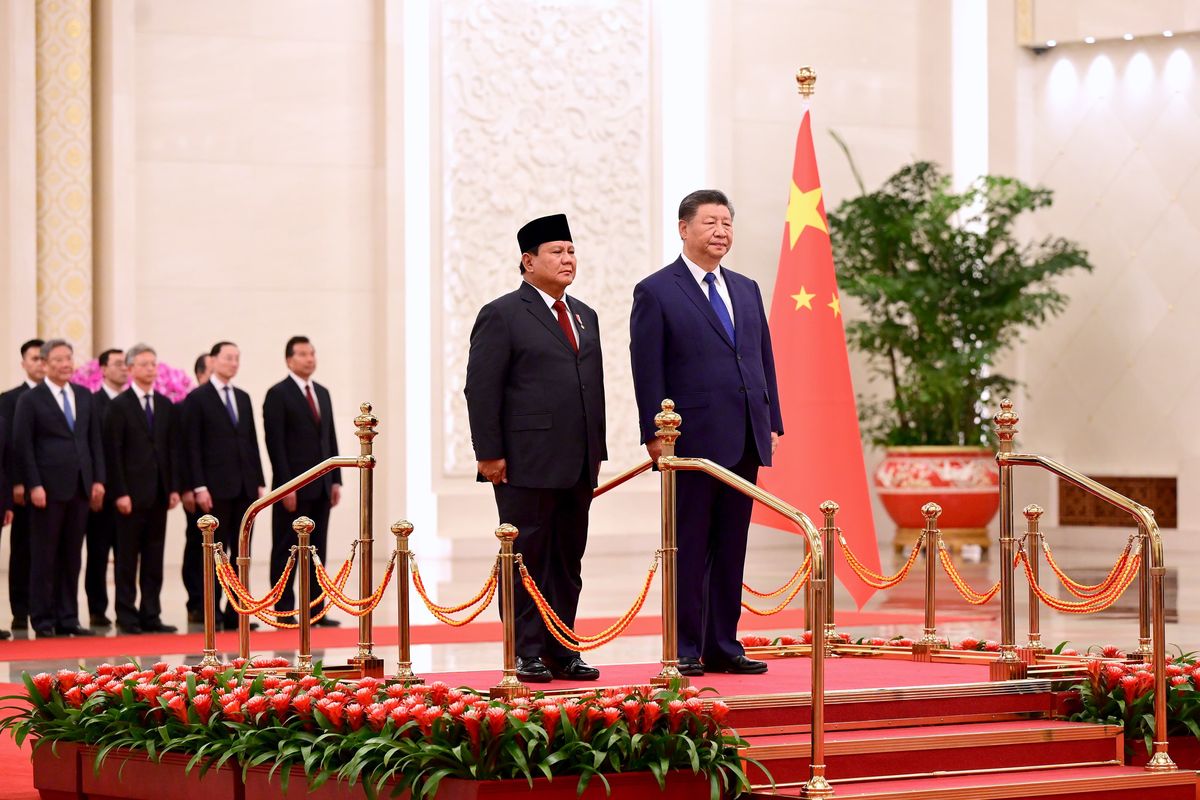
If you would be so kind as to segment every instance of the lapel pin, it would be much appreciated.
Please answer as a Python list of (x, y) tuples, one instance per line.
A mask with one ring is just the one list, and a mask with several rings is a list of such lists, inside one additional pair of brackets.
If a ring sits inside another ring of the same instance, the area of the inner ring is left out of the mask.
[(579, 314), (576, 312), (575, 317), (580, 330), (585, 330), (585, 327)]

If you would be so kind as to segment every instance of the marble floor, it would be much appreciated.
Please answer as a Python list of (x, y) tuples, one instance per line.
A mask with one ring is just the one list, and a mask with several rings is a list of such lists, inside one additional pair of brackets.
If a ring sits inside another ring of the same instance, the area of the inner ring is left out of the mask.
[[(655, 546), (652, 531), (621, 538), (607, 537), (591, 549), (586, 559), (580, 619), (619, 615), (629, 606), (640, 587)], [(1191, 531), (1168, 530), (1163, 533), (1169, 573), (1167, 639), (1171, 650), (1187, 652), (1200, 647), (1200, 587), (1181, 578), (1200, 566), (1200, 539)], [(1041, 610), (1043, 641), (1051, 646), (1067, 640), (1075, 647), (1113, 643), (1130, 648), (1137, 642), (1136, 598), (1132, 588), (1116, 611), (1083, 617)], [(1114, 563), (1126, 540), (1128, 530), (1096, 528), (1047, 528), (1047, 536), (1061, 565), (1080, 582), (1096, 583)], [(473, 594), (487, 576), (492, 557), (481, 551), (452, 556), (422, 557), (419, 564), (426, 584), (440, 603), (460, 602)], [(803, 555), (797, 537), (761, 528), (752, 531), (746, 574), (751, 587), (767, 591), (781, 584), (797, 568)], [(438, 671), (499, 668), (502, 650), (496, 640), (452, 645), (416, 644), (412, 654), (418, 675)], [(965, 637), (999, 638), (999, 597), (980, 610), (964, 602), (944, 575), (939, 573), (938, 609), (947, 615), (978, 616), (976, 621), (939, 625), (939, 633), (955, 640)], [(892, 590), (875, 593), (864, 609), (918, 616), (923, 610), (922, 564), (920, 560), (907, 580)], [(626, 636), (587, 655), (590, 663), (599, 664), (657, 661), (662, 648), (658, 636)], [(185, 628), (184, 591), (178, 576), (178, 558), (168, 553), (167, 579), (163, 594), (164, 621)], [(964, 577), (980, 591), (997, 580), (998, 562), (995, 552), (978, 559), (955, 558)], [(0, 662), (0, 681), (16, 680), (22, 670), (38, 671), (74, 665), (34, 658), (29, 660)], [(920, 635), (919, 624), (842, 628), (855, 636)], [(1022, 642), (1027, 626), (1027, 590), (1023, 575), (1017, 575), (1017, 639)], [(395, 625), (395, 601), (390, 590), (376, 617), (377, 625)], [(883, 543), (883, 572), (895, 571), (904, 560)], [(314, 653), (316, 657), (335, 664), (354, 654), (347, 648)], [(181, 646), (180, 652), (163, 652), (158, 657), (171, 662), (189, 662), (199, 658)], [(660, 605), (657, 579), (642, 613), (658, 614)], [(7, 627), (10, 620), (6, 592), (0, 591), (0, 625)], [(854, 609), (853, 602), (844, 588), (837, 586), (837, 608)], [(266, 587), (266, 566), (255, 565), (252, 587)], [(414, 624), (434, 622), (415, 597)], [(1053, 575), (1043, 568), (1042, 585), (1064, 597)], [(389, 645), (378, 648), (390, 671), (395, 662), (395, 648)], [(7, 565), (8, 534), (6, 530), (0, 550), (0, 565)], [(754, 630), (765, 635), (797, 632), (793, 629)], [(498, 619), (494, 606), (483, 613), (482, 620)], [(0, 585), (7, 585), (6, 569), (0, 569)], [(294, 652), (260, 653), (255, 654), (294, 656)], [(81, 588), (80, 608), (87, 611)], [(84, 660), (91, 667), (103, 659)], [(354, 624), (343, 615), (343, 624)]]

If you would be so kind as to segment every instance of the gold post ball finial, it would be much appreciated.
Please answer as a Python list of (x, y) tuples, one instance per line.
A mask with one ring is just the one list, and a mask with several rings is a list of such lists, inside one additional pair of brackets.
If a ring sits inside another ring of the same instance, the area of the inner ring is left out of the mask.
[(211, 531), (215, 532), (219, 526), (219, 522), (217, 518), (209, 514), (207, 514), (200, 517), (197, 521), (197, 526), (202, 532), (207, 531)]
[(514, 526), (508, 523), (503, 523), (495, 530), (495, 536), (502, 541), (514, 541), (518, 536), (518, 529)]
[(814, 94), (817, 77), (815, 70), (810, 66), (803, 66), (796, 72), (795, 77), (798, 91), (804, 99), (809, 99)]
[(657, 428), (656, 437), (665, 443), (671, 444), (679, 437), (679, 430), (682, 420), (681, 416), (674, 411), (675, 405), (673, 400), (667, 398), (662, 401), (661, 406), (662, 410), (654, 417), (655, 424)]
[(837, 513), (840, 509), (839, 504), (831, 500), (826, 500), (820, 504), (819, 509), (824, 515), (832, 515)]
[(295, 519), (292, 524), (293, 530), (298, 534), (311, 534), (315, 528), (315, 523), (310, 517), (302, 516)]
[(369, 402), (362, 402), (360, 405), (360, 413), (365, 416), (371, 414), (373, 409), (373, 405)]
[(1011, 452), (1013, 440), (1017, 432), (1016, 425), (1019, 421), (1019, 417), (1013, 410), (1013, 402), (1007, 397), (1000, 402), (1001, 411), (993, 417), (996, 435), (1000, 443), (1001, 452)]
[(1032, 521), (1037, 521), (1044, 514), (1044, 509), (1036, 504), (1030, 504), (1023, 509), (1023, 513), (1027, 520)]
[(398, 537), (404, 538), (408, 538), (414, 530), (413, 524), (407, 520), (398, 520), (391, 525), (391, 532)]
[(936, 520), (942, 514), (942, 507), (938, 504), (934, 502), (928, 502), (921, 507), (921, 514), (928, 520)]
[(356, 428), (355, 434), (360, 440), (360, 442), (370, 443), (377, 433), (376, 428), (379, 419), (373, 414), (373, 405), (369, 402), (364, 402), (360, 404), (360, 414), (354, 418), (354, 424)]

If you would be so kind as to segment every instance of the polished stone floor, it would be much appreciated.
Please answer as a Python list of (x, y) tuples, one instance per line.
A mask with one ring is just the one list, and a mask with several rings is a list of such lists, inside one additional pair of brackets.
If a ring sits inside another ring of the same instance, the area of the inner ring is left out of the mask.
[[(639, 589), (656, 545), (653, 531), (594, 541), (585, 562), (580, 618), (618, 615), (628, 608)], [(1181, 578), (1200, 565), (1200, 545), (1194, 532), (1170, 530), (1163, 533), (1169, 573), (1168, 610), (1176, 620), (1167, 626), (1167, 639), (1171, 650), (1191, 651), (1200, 645), (1200, 628), (1194, 611), (1200, 607), (1200, 588)], [(1042, 610), (1043, 641), (1051, 646), (1067, 640), (1075, 648), (1112, 643), (1131, 648), (1137, 640), (1136, 599), (1132, 588), (1117, 611), (1083, 617)], [(1046, 529), (1059, 564), (1083, 582), (1097, 582), (1113, 564), (1125, 543), (1128, 530), (1094, 528)], [(420, 566), (426, 585), (440, 603), (460, 602), (475, 593), (488, 573), (492, 559), (483, 550), (455, 557), (421, 557)], [(798, 537), (773, 531), (754, 529), (747, 564), (747, 580), (755, 589), (770, 590), (782, 583), (798, 566), (803, 556)], [(413, 653), (417, 673), (500, 667), (500, 643), (491, 640), (447, 645), (416, 644)], [(999, 638), (999, 597), (983, 608), (970, 607), (945, 577), (939, 572), (937, 598), (940, 613), (980, 617), (975, 621), (939, 625), (939, 633), (953, 638)], [(864, 609), (913, 616), (923, 612), (923, 562), (919, 561), (908, 580), (892, 590), (875, 593)], [(596, 665), (656, 661), (662, 649), (658, 636), (628, 636), (588, 654), (588, 660)], [(164, 621), (185, 628), (184, 591), (178, 577), (178, 555), (168, 552), (167, 579), (163, 594)], [(994, 552), (977, 559), (955, 557), (960, 569), (971, 585), (981, 591), (996, 580), (999, 560)], [(0, 663), (0, 681), (16, 679), (22, 670), (36, 671), (74, 665), (38, 658)], [(855, 636), (919, 636), (920, 624), (886, 625), (843, 629)], [(1017, 575), (1017, 630), (1019, 642), (1027, 629), (1027, 589), (1023, 575)], [(375, 619), (379, 625), (395, 625), (395, 603), (391, 588)], [(886, 542), (882, 547), (884, 572), (896, 570), (903, 561)], [(657, 614), (661, 605), (657, 579), (642, 613)], [(314, 654), (332, 663), (347, 659), (351, 650), (331, 650)], [(196, 652), (160, 653), (162, 659), (177, 662), (198, 659)], [(837, 587), (837, 608), (852, 609), (854, 604), (844, 587)], [(6, 628), (10, 620), (6, 592), (0, 591), (0, 623)], [(1053, 575), (1043, 568), (1042, 585), (1064, 597)], [(266, 566), (256, 565), (252, 586), (266, 587)], [(395, 662), (394, 647), (379, 649), (390, 669)], [(0, 547), (0, 565), (7, 565), (8, 530)], [(413, 622), (430, 623), (433, 618), (421, 607)], [(755, 630), (766, 635), (797, 632), (793, 629)], [(481, 620), (497, 620), (494, 607), (485, 612)], [(0, 585), (7, 585), (6, 569), (0, 569)], [(178, 543), (181, 531), (171, 530), (171, 542)], [(83, 659), (89, 666), (106, 659)], [(80, 607), (87, 612), (81, 587)]]

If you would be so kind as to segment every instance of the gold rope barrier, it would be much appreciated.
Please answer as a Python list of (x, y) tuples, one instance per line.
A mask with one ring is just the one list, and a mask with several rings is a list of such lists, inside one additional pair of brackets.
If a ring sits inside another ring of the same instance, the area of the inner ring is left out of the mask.
[[(454, 606), (442, 606), (434, 603), (428, 595), (416, 565), (415, 556), (411, 562), (414, 586), (425, 605), (437, 620), (453, 627), (462, 627), (476, 619), (491, 603), (497, 593), (500, 567), (499, 558), (495, 561), (488, 578), (480, 591), (470, 600), (465, 603)], [(462, 620), (455, 620), (448, 615), (465, 610), (479, 602), (478, 607)]]
[(868, 585), (876, 589), (889, 589), (903, 581), (910, 572), (916, 561), (926, 536), (926, 532), (922, 532), (915, 543), (906, 561), (899, 571), (890, 576), (876, 572), (867, 567), (860, 561), (849, 547), (839, 528), (838, 534), (839, 546), (848, 564), (860, 579)]
[(1033, 574), (1030, 562), (1025, 552), (1021, 549), (1016, 558), (1023, 564), (1030, 587), (1040, 601), (1052, 608), (1065, 613), (1084, 614), (1097, 612), (1111, 607), (1132, 583), (1140, 567), (1141, 559), (1140, 553), (1135, 553), (1128, 561), (1117, 585), (1107, 594), (1082, 601), (1078, 603), (1062, 600), (1047, 593), (1041, 588)]
[(1134, 544), (1137, 534), (1131, 534), (1125, 548), (1109, 573), (1100, 583), (1093, 585), (1082, 584), (1075, 581), (1065, 574), (1053, 558), (1049, 545), (1043, 538), (1042, 547), (1047, 563), (1069, 592), (1076, 597), (1082, 599), (1088, 599), (1105, 594), (1121, 577), (1134, 549)]
[[(351, 615), (360, 618), (373, 612), (380, 602), (393, 574), (397, 556), (394, 550), (389, 560), (384, 575), (379, 584), (369, 596), (359, 599), (347, 597), (329, 576), (314, 550), (313, 554), (314, 573), (329, 602)], [(325, 609), (329, 607), (327, 602)]]
[(806, 569), (802, 579), (795, 586), (785, 599), (776, 606), (771, 609), (767, 610), (758, 609), (745, 602), (741, 602), (741, 606), (749, 612), (758, 616), (771, 616), (779, 613), (786, 608), (805, 586), (809, 581), (811, 577), (811, 560), (807, 558), (802, 569)]
[(757, 591), (744, 582), (742, 583), (743, 590), (752, 595), (764, 599), (770, 599), (778, 596), (789, 590), (797, 579), (801, 579), (801, 587), (808, 580), (811, 575), (811, 554), (807, 554), (801, 565), (785, 583), (775, 590), (766, 593)]
[(659, 565), (662, 555), (660, 550), (655, 555), (639, 595), (631, 606), (614, 624), (597, 634), (588, 636), (579, 634), (564, 622), (545, 599), (524, 564), (520, 555), (515, 556), (522, 583), (530, 595), (544, 620), (548, 629), (560, 644), (574, 651), (583, 652), (596, 649), (612, 641), (623, 633), (642, 608)]
[[(253, 607), (239, 605), (238, 599), (250, 603), (256, 603), (241, 583), (236, 571), (222, 552), (215, 570), (217, 578), (232, 608), (241, 616), (253, 616), (271, 627), (282, 630), (295, 630), (301, 626), (297, 623), (286, 623), (279, 620), (300, 614), (300, 609), (279, 612), (266, 607), (277, 602), (282, 593), (282, 587), (277, 593), (273, 590), (263, 602)], [(347, 561), (336, 576), (335, 583), (343, 588), (349, 577), (351, 561)], [(320, 612), (310, 618), (310, 623), (314, 623), (324, 618), (334, 606), (327, 603)], [(309, 606), (310, 609), (327, 596), (323, 591)]]
[(982, 593), (976, 591), (966, 583), (965, 579), (960, 575), (954, 565), (950, 554), (939, 534), (937, 545), (939, 559), (944, 570), (962, 597), (971, 605), (984, 605), (994, 598), (1001, 588), (1001, 582), (997, 581), (992, 587)]

